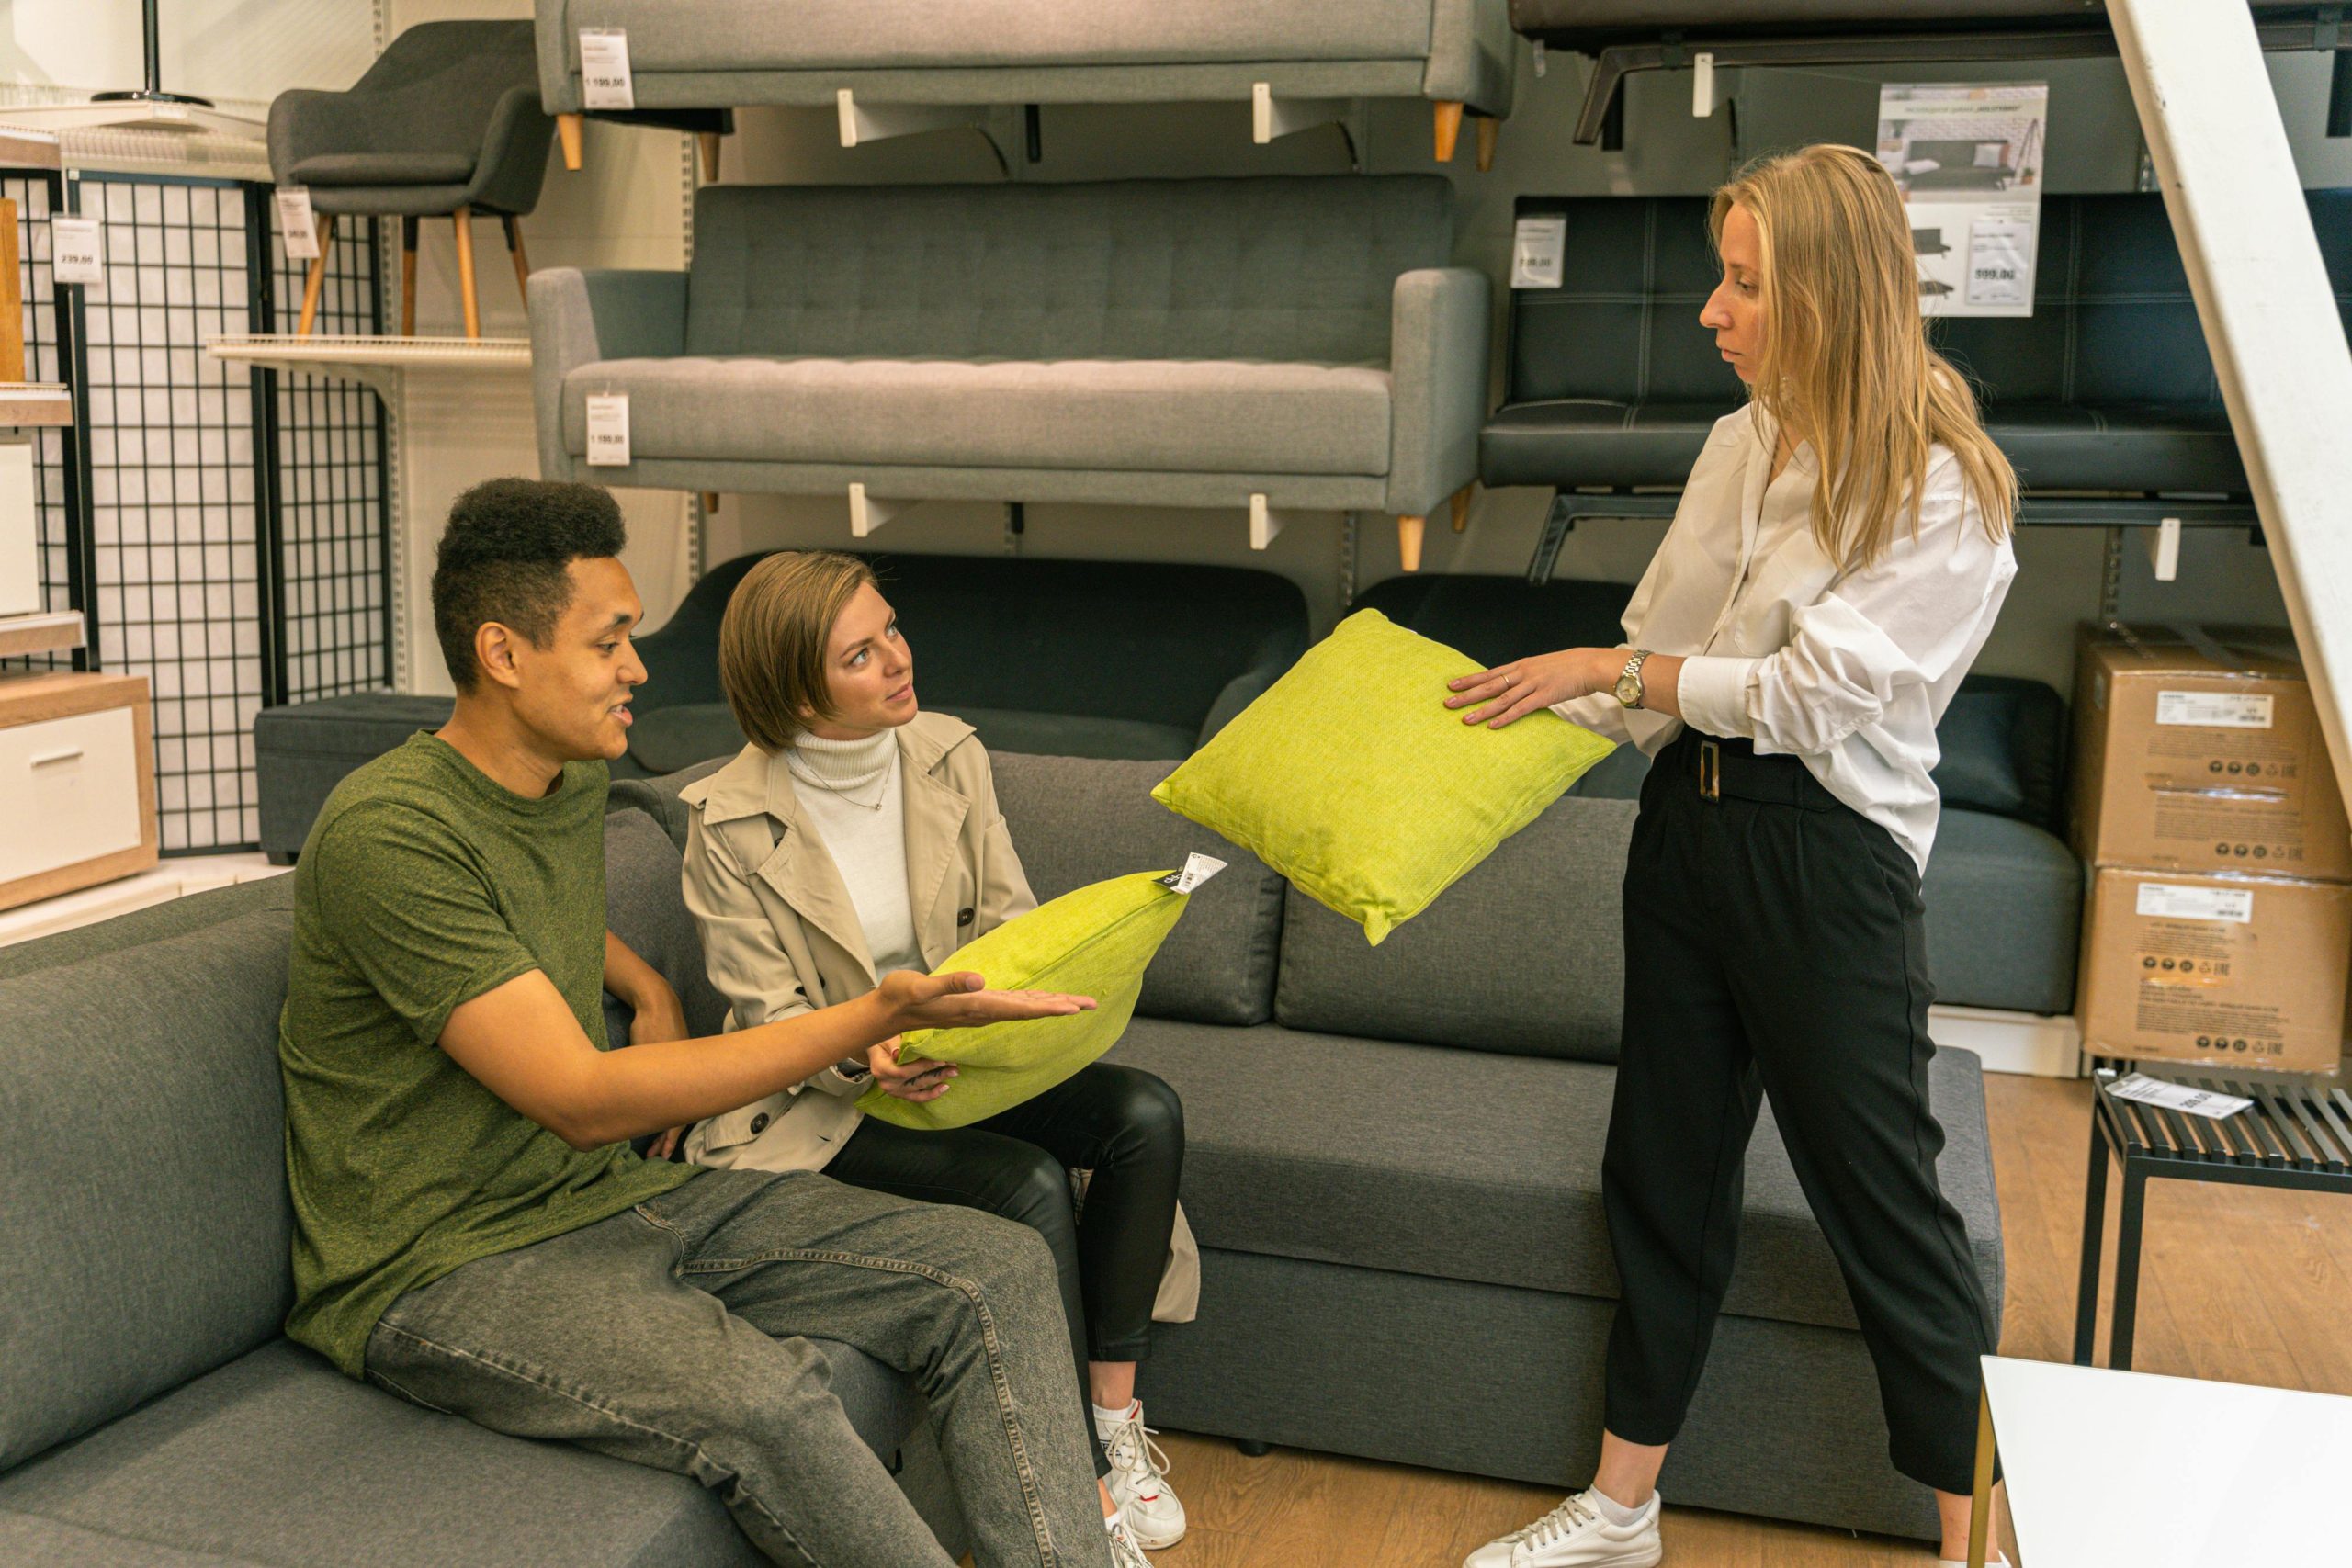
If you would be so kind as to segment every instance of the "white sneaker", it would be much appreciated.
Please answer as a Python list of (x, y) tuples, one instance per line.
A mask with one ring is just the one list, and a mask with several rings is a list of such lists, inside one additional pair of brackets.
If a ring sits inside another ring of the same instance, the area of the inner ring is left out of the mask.
[(1156, 1551), (1180, 1542), (1187, 1529), (1186, 1512), (1166, 1480), (1167, 1457), (1150, 1438), (1156, 1434), (1145, 1426), (1140, 1402), (1132, 1404), (1125, 1416), (1107, 1427), (1098, 1421), (1097, 1435), (1109, 1459), (1111, 1472), (1106, 1482), (1114, 1505), (1123, 1510), (1129, 1530), (1139, 1546)]
[(1663, 1556), (1659, 1523), (1663, 1500), (1655, 1494), (1635, 1524), (1623, 1528), (1609, 1522), (1590, 1490), (1568, 1498), (1550, 1513), (1524, 1528), (1481, 1547), (1465, 1560), (1463, 1568), (1655, 1568)]
[(1124, 1519), (1108, 1520), (1113, 1568), (1152, 1568)]

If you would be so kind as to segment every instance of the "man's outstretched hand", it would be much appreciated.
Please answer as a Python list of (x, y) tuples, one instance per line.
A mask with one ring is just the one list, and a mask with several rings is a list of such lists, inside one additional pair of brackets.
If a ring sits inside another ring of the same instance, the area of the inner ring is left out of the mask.
[(1005, 1021), (1065, 1016), (1095, 1009), (1094, 998), (1039, 991), (995, 991), (984, 989), (983, 976), (970, 971), (928, 976), (910, 970), (892, 972), (882, 978), (876, 993), (892, 1015), (897, 1032), (924, 1029), (971, 1027)]

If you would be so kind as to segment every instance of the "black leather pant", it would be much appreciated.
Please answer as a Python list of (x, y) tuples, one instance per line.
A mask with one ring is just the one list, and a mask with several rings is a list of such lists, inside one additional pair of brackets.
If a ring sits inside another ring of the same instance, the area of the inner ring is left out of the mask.
[[(1151, 1310), (1165, 1267), (1181, 1177), (1184, 1139), (1182, 1100), (1161, 1078), (1138, 1069), (1097, 1061), (1055, 1088), (1016, 1107), (967, 1127), (942, 1132), (916, 1132), (867, 1117), (826, 1166), (823, 1173), (846, 1183), (910, 1198), (985, 1210), (1029, 1224), (1044, 1235), (1054, 1254), (1083, 1394), (1087, 1388), (1086, 1363), (1140, 1361), (1148, 1351)], [(1081, 1219), (1072, 1201), (1069, 1169), (1091, 1170)]]

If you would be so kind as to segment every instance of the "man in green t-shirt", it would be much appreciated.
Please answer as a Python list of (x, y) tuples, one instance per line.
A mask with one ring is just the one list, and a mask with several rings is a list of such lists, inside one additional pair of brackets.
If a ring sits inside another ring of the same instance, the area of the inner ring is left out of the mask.
[[(456, 503), (432, 584), (435, 628), (459, 695), (450, 722), (352, 773), (322, 808), (295, 872), (295, 932), (281, 1039), (297, 1295), (288, 1330), (356, 1378), (503, 1432), (563, 1440), (690, 1476), (722, 1495), (752, 1542), (778, 1562), (950, 1568), (944, 1551), (843, 1414), (808, 1336), (848, 1343), (915, 1379), (928, 1397), (982, 1564), (1141, 1564), (1131, 1546), (1102, 1527), (1051, 1255), (1030, 1228), (972, 1210), (919, 1204), (802, 1174), (707, 1170), (640, 1159), (628, 1140), (748, 1104), (906, 1030), (1070, 1013), (1084, 998), (978, 990), (978, 976), (893, 974), (869, 997), (763, 1027), (689, 1041), (673, 988), (606, 929), (602, 834), (607, 761), (625, 750), (631, 690), (646, 678), (628, 639), (642, 610), (623, 566), (618, 509), (600, 488), (511, 479), (477, 486)], [(607, 988), (635, 1010), (629, 1049), (607, 1052), (600, 994)]]

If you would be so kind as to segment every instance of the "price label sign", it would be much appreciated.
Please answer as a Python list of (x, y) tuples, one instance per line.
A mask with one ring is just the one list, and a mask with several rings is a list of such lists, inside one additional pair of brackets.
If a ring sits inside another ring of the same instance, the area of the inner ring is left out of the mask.
[(104, 283), (104, 247), (102, 224), (95, 218), (59, 216), (50, 219), (51, 264), (54, 279), (60, 283), (88, 285)]
[(1555, 288), (1563, 285), (1566, 220), (1564, 216), (1521, 218), (1515, 223), (1510, 283), (1511, 288)]
[(587, 434), (586, 465), (593, 467), (623, 467), (631, 463), (628, 394), (591, 394), (586, 400)]
[(593, 110), (627, 110), (635, 108), (633, 85), (626, 32), (623, 28), (582, 28), (579, 35), (584, 107)]
[(284, 247), (288, 259), (307, 261), (316, 259), (321, 253), (317, 225), (307, 186), (287, 186), (277, 189), (275, 198)]
[(2036, 224), (2010, 219), (1979, 218), (1971, 226), (1964, 298), (1972, 307), (2030, 307), (2033, 298), (2033, 252)]

